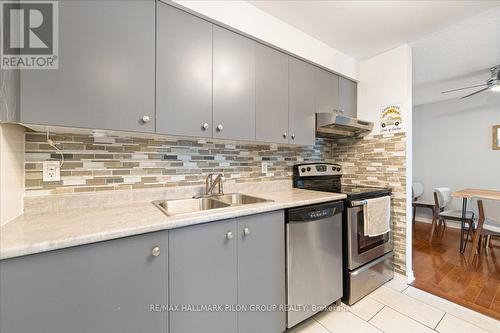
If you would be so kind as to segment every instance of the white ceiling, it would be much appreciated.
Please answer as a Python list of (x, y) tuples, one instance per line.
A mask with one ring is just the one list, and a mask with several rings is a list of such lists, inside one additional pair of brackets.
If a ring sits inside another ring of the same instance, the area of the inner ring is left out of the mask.
[(336, 1), (298, 0), (294, 1), (286, 0), (250, 0), (249, 3), (262, 10), (322, 41), (340, 51), (359, 60), (365, 59), (396, 47), (471, 16), (500, 5), (500, 1), (482, 1), (478, 0), (470, 1), (425, 1), (421, 0), (399, 1)]
[[(490, 76), (490, 68), (496, 65), (500, 65), (500, 7), (496, 7), (441, 30), (423, 37), (412, 43), (413, 69), (413, 104), (417, 105), (430, 103), (448, 99), (461, 97), (480, 89), (475, 88), (447, 94), (441, 94), (442, 91), (485, 83)], [(476, 99), (485, 98), (487, 94), (498, 96), (500, 101), (500, 93), (488, 91), (472, 97)]]

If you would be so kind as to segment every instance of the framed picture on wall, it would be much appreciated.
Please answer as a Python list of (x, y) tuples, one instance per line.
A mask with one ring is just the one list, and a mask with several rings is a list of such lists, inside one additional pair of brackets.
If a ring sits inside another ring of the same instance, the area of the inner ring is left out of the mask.
[(496, 125), (494, 126), (493, 127), (493, 147), (492, 145), (493, 150), (500, 150), (500, 125)]

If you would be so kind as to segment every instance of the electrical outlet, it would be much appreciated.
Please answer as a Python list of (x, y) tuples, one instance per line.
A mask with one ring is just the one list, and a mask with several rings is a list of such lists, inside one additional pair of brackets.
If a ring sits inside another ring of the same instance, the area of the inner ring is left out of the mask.
[(58, 161), (44, 161), (43, 164), (43, 181), (59, 181), (60, 179), (60, 162)]
[(261, 173), (267, 175), (268, 171), (268, 166), (267, 162), (262, 162), (261, 165)]

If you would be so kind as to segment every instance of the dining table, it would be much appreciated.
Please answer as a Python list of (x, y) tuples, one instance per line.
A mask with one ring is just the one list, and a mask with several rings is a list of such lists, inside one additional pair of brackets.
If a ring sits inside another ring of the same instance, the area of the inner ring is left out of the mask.
[(474, 189), (469, 188), (457, 191), (452, 193), (452, 197), (462, 198), (462, 215), (461, 228), (460, 249), (460, 253), (464, 254), (466, 243), (464, 240), (464, 235), (467, 230), (465, 228), (465, 220), (467, 208), (468, 200), (471, 198), (483, 199), (498, 200), (500, 201), (500, 190), (480, 189)]

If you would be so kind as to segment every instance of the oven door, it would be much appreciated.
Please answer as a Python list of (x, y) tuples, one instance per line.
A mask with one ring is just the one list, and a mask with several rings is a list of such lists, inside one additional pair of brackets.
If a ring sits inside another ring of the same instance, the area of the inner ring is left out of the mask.
[(353, 270), (389, 252), (393, 250), (392, 232), (385, 233), (385, 234), (373, 237), (365, 236), (364, 233), (364, 215), (365, 203), (362, 201), (351, 201), (348, 206), (347, 213), (347, 224), (348, 260), (348, 269)]

